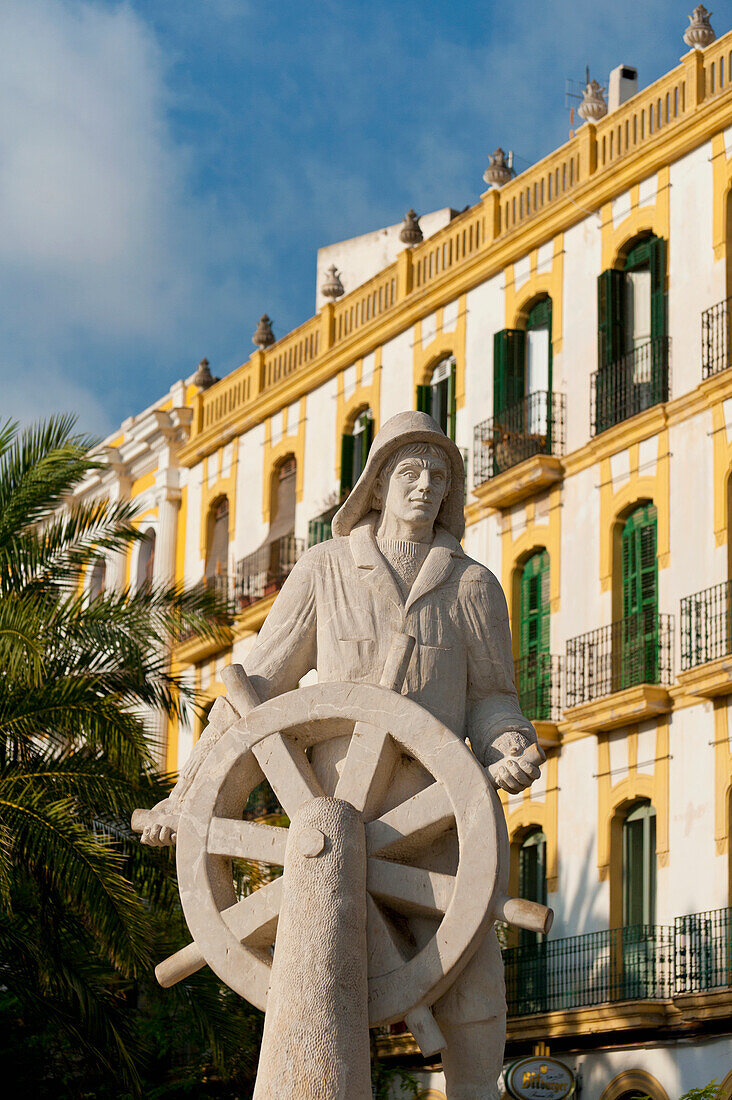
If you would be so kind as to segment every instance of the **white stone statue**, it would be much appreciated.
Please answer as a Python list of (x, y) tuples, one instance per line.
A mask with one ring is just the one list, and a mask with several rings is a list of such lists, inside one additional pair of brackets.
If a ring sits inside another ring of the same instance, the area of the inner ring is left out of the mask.
[[(336, 935), (340, 917), (318, 922), (317, 868), (331, 825), (313, 828), (320, 812), (328, 823), (345, 801), (350, 812), (334, 826), (332, 850), (365, 851), (365, 888), (353, 871), (345, 902), (363, 897), (364, 940), (349, 930), (352, 952), (368, 982), (368, 1023), (405, 1018), (425, 1054), (441, 1049), (449, 1100), (497, 1100), (505, 1037), (505, 997), (502, 962), (493, 922), (498, 917), (545, 932), (552, 915), (542, 907), (507, 898), (508, 844), (495, 786), (516, 794), (536, 780), (544, 755), (516, 697), (507, 605), (496, 577), (462, 551), (464, 474), (462, 455), (430, 416), (411, 411), (391, 418), (376, 435), (363, 474), (333, 520), (333, 539), (313, 547), (298, 561), (275, 602), (245, 666), (224, 670), (228, 694), (211, 709), (210, 722), (168, 800), (136, 818), (146, 844), (177, 843), (181, 896), (194, 943), (158, 967), (158, 979), (168, 985), (208, 962), (225, 982), (268, 1011), (257, 1097), (312, 1095), (300, 1084), (282, 1085), (282, 1051), (300, 1050), (307, 1019), (292, 1020), (281, 1004), (304, 1003), (308, 972), (319, 991), (305, 1014), (314, 1028), (318, 1006), (329, 999), (318, 984), (348, 951)], [(363, 1061), (362, 1031), (362, 1008), (333, 1010), (317, 1048), (324, 1066), (340, 1066), (338, 1050), (353, 1050), (353, 1065)], [(240, 821), (247, 795), (266, 775), (292, 821), (289, 864), (285, 857), (288, 831)], [(230, 856), (245, 856), (285, 867), (285, 875), (240, 902), (232, 892)], [(345, 1075), (312, 1096), (367, 1096), (367, 1084)], [(293, 915), (307, 895), (316, 915), (300, 924)], [(274, 941), (278, 919), (286, 949), (277, 938), (274, 967), (264, 947)], [(294, 690), (310, 670), (317, 669), (318, 685)], [(352, 966), (345, 981), (358, 1001), (359, 979)], [(318, 971), (318, 934), (329, 963)], [(279, 1043), (267, 1037), (277, 1027)], [(474, 756), (460, 741), (468, 737)]]

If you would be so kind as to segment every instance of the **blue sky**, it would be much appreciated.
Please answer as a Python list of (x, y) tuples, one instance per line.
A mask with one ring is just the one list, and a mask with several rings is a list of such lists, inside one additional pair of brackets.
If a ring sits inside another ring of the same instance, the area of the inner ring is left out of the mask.
[[(682, 38), (693, 0), (617, 0), (601, 6), (573, 2), (434, 0), (258, 0), (3, 0), (0, 17), (3, 63), (0, 72), (0, 413), (26, 421), (56, 410), (76, 410), (84, 427), (101, 436), (157, 398), (206, 355), (220, 376), (248, 358), (256, 319), (266, 310), (280, 336), (314, 312), (315, 253), (319, 246), (398, 221), (410, 205), (419, 212), (477, 201), (488, 154), (499, 144), (515, 150), (519, 170), (565, 141), (570, 124), (564, 105), (565, 77), (582, 78), (586, 64), (603, 84), (610, 69), (621, 62), (636, 66), (643, 86), (675, 65), (685, 49)], [(716, 4), (712, 23), (720, 35), (732, 25), (732, 2)]]

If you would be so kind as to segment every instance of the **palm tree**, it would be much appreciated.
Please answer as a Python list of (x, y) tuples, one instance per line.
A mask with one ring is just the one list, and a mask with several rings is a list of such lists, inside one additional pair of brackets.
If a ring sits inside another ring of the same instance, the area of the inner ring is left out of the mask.
[[(129, 829), (131, 811), (166, 797), (171, 782), (156, 772), (145, 716), (153, 710), (179, 714), (186, 691), (169, 669), (169, 646), (185, 632), (220, 637), (227, 620), (226, 609), (213, 592), (170, 585), (100, 593), (92, 597), (83, 591), (83, 578), (101, 554), (123, 553), (140, 537), (130, 503), (86, 502), (73, 494), (85, 477), (104, 464), (90, 455), (94, 441), (74, 432), (74, 418), (60, 416), (21, 432), (12, 422), (0, 427), (0, 987), (3, 1007), (22, 1030), (42, 1027), (57, 1037), (48, 1073), (58, 1081), (83, 1063), (109, 1070), (117, 1081), (116, 1097), (137, 1092), (145, 1053), (145, 1034), (140, 1025), (137, 981), (165, 951), (160, 941), (181, 936), (171, 854), (142, 848)], [(221, 1028), (220, 991), (201, 982), (178, 991), (194, 1013), (198, 1004), (216, 1029)]]

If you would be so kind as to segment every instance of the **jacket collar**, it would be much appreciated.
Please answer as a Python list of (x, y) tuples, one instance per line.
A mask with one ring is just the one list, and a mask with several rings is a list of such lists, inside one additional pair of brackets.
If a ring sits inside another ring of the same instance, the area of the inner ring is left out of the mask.
[(390, 567), (378, 548), (375, 536), (375, 524), (378, 517), (372, 512), (353, 528), (349, 536), (349, 544), (354, 562), (366, 582), (378, 588), (401, 609), (408, 611), (418, 599), (439, 586), (452, 572), (455, 558), (464, 555), (459, 542), (445, 528), (437, 527), (432, 545), (405, 603), (398, 585)]

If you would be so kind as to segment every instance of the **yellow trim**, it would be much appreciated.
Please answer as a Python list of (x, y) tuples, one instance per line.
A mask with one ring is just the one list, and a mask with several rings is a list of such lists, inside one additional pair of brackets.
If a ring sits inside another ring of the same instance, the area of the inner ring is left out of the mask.
[[(233, 546), (235, 537), (236, 501), (238, 456), (239, 452), (238, 440), (234, 439), (219, 448), (217, 452), (206, 457), (203, 462), (201, 479), (202, 483), (199, 545), (201, 558), (205, 560), (208, 547), (210, 513), (213, 503), (220, 498), (227, 497), (229, 507), (229, 547)], [(223, 475), (224, 452), (227, 446), (231, 448), (231, 460), (228, 474)], [(209, 468), (214, 467), (215, 475), (209, 485)]]
[(601, 1094), (600, 1100), (617, 1100), (628, 1092), (636, 1090), (641, 1094), (649, 1096), (651, 1100), (669, 1100), (668, 1094), (658, 1080), (645, 1070), (624, 1070), (611, 1080)]
[[(617, 490), (613, 491), (612, 467), (610, 457), (603, 458), (600, 463), (600, 568), (599, 575), (601, 591), (608, 591), (612, 589), (616, 541), (622, 516), (638, 501), (651, 500), (657, 509), (657, 552), (659, 569), (667, 568), (670, 563), (670, 460), (668, 430), (663, 428), (658, 434), (654, 474), (643, 474), (639, 467), (639, 442), (631, 442), (627, 448), (629, 476)], [(613, 611), (614, 618), (619, 617), (614, 606)]]
[(672, 695), (665, 687), (649, 684), (642, 684), (618, 691), (565, 710), (563, 720), (557, 725), (565, 742), (571, 733), (585, 735), (589, 733), (607, 732), (614, 729), (652, 719), (673, 709)]
[(142, 475), (132, 482), (129, 495), (130, 499), (134, 499), (150, 488), (154, 485), (157, 471), (157, 465), (153, 469)]
[[(181, 498), (177, 517), (175, 555), (175, 583), (183, 584), (185, 572), (185, 555), (187, 504), (187, 487), (183, 486), (181, 490)], [(173, 773), (177, 771), (180, 728), (178, 718), (169, 716), (167, 723), (165, 753), (166, 771)], [(178, 675), (185, 664), (177, 659), (176, 655), (172, 653), (170, 661), (171, 675)]]
[(374, 434), (378, 431), (380, 424), (380, 403), (382, 360), (382, 350), (379, 346), (375, 351), (372, 379), (368, 385), (363, 385), (363, 359), (359, 359), (355, 364), (356, 376), (356, 389), (347, 399), (345, 395), (345, 371), (341, 371), (337, 378), (336, 430), (336, 453), (335, 472), (336, 484), (340, 484), (341, 468), (341, 438), (347, 431), (351, 431), (357, 415), (368, 407), (373, 415)]
[(732, 785), (732, 754), (729, 737), (727, 697), (714, 699), (714, 747), (715, 769), (714, 783), (715, 789), (715, 842), (717, 855), (729, 854), (730, 812), (730, 789)]
[(610, 762), (610, 734), (600, 733), (598, 740), (598, 814), (597, 859), (600, 880), (610, 879), (610, 928), (622, 925), (622, 854), (620, 840), (623, 808), (639, 798), (649, 798), (656, 811), (656, 853), (659, 866), (667, 866), (669, 846), (669, 726), (666, 718), (657, 721), (654, 765), (652, 773), (638, 773), (638, 727), (629, 729), (625, 739), (627, 750), (627, 775), (613, 784)]
[[(429, 315), (421, 319), (414, 325), (412, 350), (413, 356), (413, 403), (416, 398), (416, 386), (429, 384), (432, 369), (443, 359), (450, 355), (455, 358), (456, 366), (455, 397), (456, 409), (462, 409), (465, 401), (466, 333), (467, 304), (466, 294), (461, 294), (457, 300), (457, 316), (454, 328), (448, 332), (444, 330), (445, 307), (436, 308), (433, 316)], [(425, 344), (423, 341), (423, 326), (430, 325), (434, 321), (434, 332), (428, 331), (424, 333)], [(453, 304), (449, 301), (445, 306)]]
[(518, 632), (517, 589), (523, 564), (533, 551), (546, 548), (550, 559), (550, 611), (555, 614), (560, 608), (561, 574), (561, 489), (557, 484), (549, 492), (548, 523), (537, 523), (537, 500), (527, 500), (524, 507), (525, 523), (514, 538), (512, 521), (516, 518), (516, 513), (504, 514), (501, 536), (502, 552), (502, 582), (503, 588), (513, 607), (514, 645), (517, 646)]
[(727, 157), (724, 131), (714, 135), (711, 140), (713, 180), (713, 241), (714, 257), (715, 261), (727, 259), (727, 197), (732, 181), (732, 158)]
[(729, 511), (729, 479), (732, 474), (732, 433), (726, 421), (724, 400), (720, 400), (711, 405), (712, 423), (714, 490), (714, 523), (715, 545), (720, 547), (728, 544), (728, 533), (730, 520)]
[(516, 271), (516, 262), (507, 266), (505, 280), (505, 328), (525, 328), (529, 309), (534, 300), (546, 293), (552, 300), (552, 352), (554, 357), (561, 352), (563, 343), (563, 274), (564, 240), (563, 233), (559, 233), (553, 240), (552, 266), (550, 271), (538, 273), (538, 248), (533, 249), (529, 255), (530, 276), (517, 289), (515, 285)]
[(294, 455), (296, 462), (296, 502), (302, 501), (305, 450), (306, 398), (304, 395), (299, 401), (297, 431), (289, 432), (288, 415), (289, 406), (281, 411), (283, 435), (276, 445), (271, 444), (271, 417), (265, 425), (265, 435), (263, 469), (262, 510), (263, 522), (268, 525), (270, 517), (273, 483), (276, 467), (287, 455)]
[(558, 887), (558, 751), (549, 751), (545, 765), (546, 779), (546, 788), (543, 799), (532, 798), (532, 788), (525, 790), (520, 804), (509, 811), (508, 797), (504, 791), (499, 792), (506, 814), (510, 845), (509, 893), (516, 895), (518, 891), (518, 851), (523, 838), (529, 829), (535, 827), (541, 828), (546, 839), (547, 892), (554, 893)]
[(602, 271), (617, 266), (631, 241), (641, 233), (649, 231), (666, 240), (668, 248), (670, 235), (670, 166), (660, 167), (656, 175), (656, 203), (640, 205), (640, 183), (633, 184), (630, 188), (630, 213), (617, 224), (613, 226), (612, 201), (608, 201), (602, 208), (601, 244), (602, 250)]

